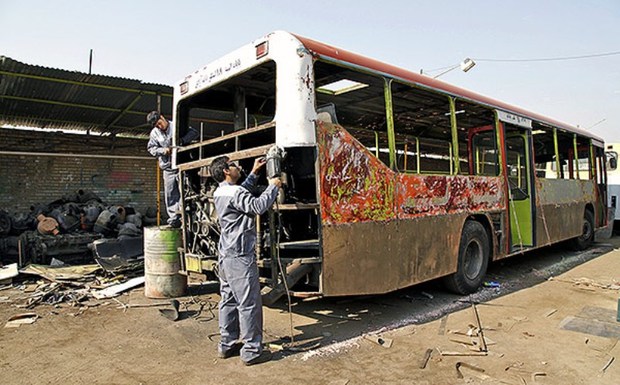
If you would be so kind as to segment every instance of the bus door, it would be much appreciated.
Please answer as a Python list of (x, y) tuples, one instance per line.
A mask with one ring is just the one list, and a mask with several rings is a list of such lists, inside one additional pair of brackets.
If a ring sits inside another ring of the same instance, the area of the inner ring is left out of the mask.
[(534, 219), (533, 214), (535, 201), (533, 191), (534, 191), (529, 130), (506, 124), (505, 148), (506, 158), (506, 177), (509, 188), (508, 209), (510, 219), (511, 251), (517, 251), (523, 248), (534, 246)]

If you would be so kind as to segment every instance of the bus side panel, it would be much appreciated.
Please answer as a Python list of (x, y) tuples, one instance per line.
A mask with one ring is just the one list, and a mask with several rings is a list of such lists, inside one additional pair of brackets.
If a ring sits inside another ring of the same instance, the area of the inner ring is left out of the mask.
[(386, 222), (367, 222), (324, 226), (323, 231), (323, 277), (322, 287), (324, 296), (376, 294), (388, 292), (451, 273), (455, 271), (462, 225), (467, 215), (426, 216), (408, 220), (397, 220)]
[(576, 237), (582, 234), (583, 228), (583, 221), (586, 204), (590, 203), (594, 204), (596, 200), (595, 185), (593, 180), (579, 180), (545, 179), (539, 178), (536, 182), (536, 194), (537, 198), (536, 211), (536, 231), (537, 247)]
[(461, 229), (469, 214), (502, 211), (504, 203), (503, 179), (495, 177), (412, 175), (396, 174), (372, 154), (341, 126), (319, 123), (318, 130), (323, 257), (323, 275), (322, 290), (324, 295), (344, 295), (378, 293), (390, 291), (456, 272)]

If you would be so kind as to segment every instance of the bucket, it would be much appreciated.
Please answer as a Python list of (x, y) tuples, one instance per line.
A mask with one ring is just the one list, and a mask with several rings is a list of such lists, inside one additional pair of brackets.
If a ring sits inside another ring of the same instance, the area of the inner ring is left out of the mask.
[(179, 273), (181, 267), (178, 249), (181, 245), (181, 233), (179, 228), (163, 227), (148, 227), (144, 229), (145, 296), (149, 298), (171, 298), (185, 295), (187, 287), (187, 277)]

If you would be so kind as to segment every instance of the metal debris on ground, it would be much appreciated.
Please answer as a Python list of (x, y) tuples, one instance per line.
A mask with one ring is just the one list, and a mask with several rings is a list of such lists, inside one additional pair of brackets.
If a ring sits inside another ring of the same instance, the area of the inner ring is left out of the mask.
[(363, 337), (368, 340), (376, 344), (385, 348), (391, 348), (392, 344), (393, 344), (393, 340), (389, 338), (382, 337), (378, 335), (364, 335)]
[(421, 369), (425, 369), (431, 357), (433, 351), (434, 350), (430, 348), (426, 350), (424, 355), (421, 361), (420, 360), (419, 368)]
[(10, 317), (4, 327), (7, 328), (14, 328), (19, 327), (24, 324), (31, 324), (35, 322), (40, 317), (35, 313), (29, 312), (27, 313), (23, 313), (14, 315)]
[[(474, 365), (463, 362), (457, 362), (455, 365), (456, 370), (457, 378), (461, 379), (465, 378), (461, 371), (461, 368), (467, 368), (479, 373), (483, 373), (486, 371), (485, 370), (481, 368)], [(490, 378), (489, 376), (482, 374), (478, 374), (475, 376), (481, 379), (486, 379)]]
[(600, 371), (600, 375), (604, 374), (606, 370), (610, 367), (610, 365), (614, 362), (615, 358), (616, 357), (612, 356), (601, 369)]
[(19, 275), (18, 267), (17, 263), (13, 263), (5, 266), (0, 266), (0, 285), (11, 284), (12, 282), (12, 278), (13, 278)]
[(164, 317), (172, 321), (177, 321), (179, 318), (179, 306), (180, 304), (178, 300), (174, 299), (172, 299), (169, 304), (171, 308), (162, 309), (158, 309), (159, 313)]

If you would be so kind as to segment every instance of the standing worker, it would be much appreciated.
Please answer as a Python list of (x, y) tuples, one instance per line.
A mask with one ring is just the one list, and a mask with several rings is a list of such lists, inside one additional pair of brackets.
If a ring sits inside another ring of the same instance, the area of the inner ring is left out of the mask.
[[(147, 122), (152, 128), (147, 146), (149, 153), (159, 159), (159, 166), (163, 172), (165, 201), (168, 218), (167, 223), (172, 227), (177, 228), (181, 226), (181, 219), (179, 211), (180, 192), (179, 187), (178, 173), (176, 169), (173, 169), (171, 164), (173, 124), (157, 111), (151, 111), (146, 118)], [(191, 142), (199, 136), (199, 132), (190, 126), (185, 135), (181, 137), (179, 145), (183, 146)]]
[(262, 336), (263, 318), (258, 269), (255, 254), (256, 233), (255, 228), (255, 216), (265, 213), (275, 201), (282, 183), (279, 177), (268, 179), (269, 185), (259, 197), (254, 197), (248, 190), (255, 186), (258, 177), (257, 173), (265, 164), (265, 158), (256, 159), (251, 173), (241, 185), (236, 185), (241, 175), (241, 170), (238, 164), (229, 161), (229, 157), (221, 156), (214, 160), (210, 168), (211, 174), (219, 184), (214, 194), (215, 211), (217, 212), (221, 230), (218, 248), (219, 252), (219, 272), (221, 300), (219, 306), (219, 324), (221, 340), (218, 346), (218, 357), (227, 358), (240, 354), (242, 362), (247, 366), (269, 361), (272, 355), (270, 351), (262, 349)]

